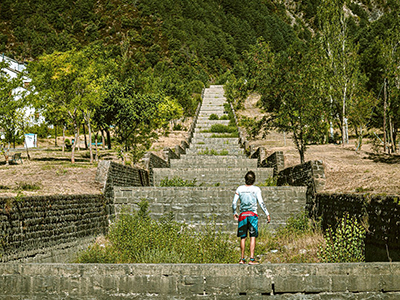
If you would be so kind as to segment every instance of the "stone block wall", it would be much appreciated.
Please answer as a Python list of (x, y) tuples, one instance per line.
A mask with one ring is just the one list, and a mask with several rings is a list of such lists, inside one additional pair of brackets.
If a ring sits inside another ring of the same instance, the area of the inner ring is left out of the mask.
[(321, 193), (316, 196), (317, 217), (321, 219), (324, 230), (329, 226), (335, 227), (337, 222), (345, 213), (349, 213), (351, 217), (354, 216), (367, 227), (366, 246), (366, 261), (400, 261), (400, 207), (399, 196), (393, 196), (350, 194), (337, 194)]
[(0, 246), (2, 262), (13, 261), (68, 261), (68, 253), (75, 253), (76, 249), (83, 248), (97, 236), (106, 233), (108, 228), (108, 217), (112, 210), (111, 205), (103, 195), (60, 195), (58, 196), (41, 196), (6, 198), (0, 198), (0, 223), (1, 233)]
[(30, 299), (34, 300), (45, 299), (108, 299), (112, 300), (131, 299), (260, 299), (266, 298), (287, 300), (358, 299), (356, 300), (379, 299), (395, 300), (400, 298), (400, 263), (369, 263), (325, 264), (266, 264), (255, 266), (232, 264), (123, 264), (8, 264), (0, 264), (0, 299)]
[(112, 161), (100, 161), (98, 165), (96, 176), (96, 181), (102, 184), (103, 188), (103, 192), (106, 197), (113, 197), (113, 192), (114, 186), (150, 186), (150, 181), (149, 172), (146, 170), (131, 167), (116, 163)]
[[(135, 188), (116, 188), (114, 201), (116, 216), (123, 212), (126, 213), (132, 213), (138, 209), (138, 203), (145, 199), (149, 204), (150, 215), (154, 218), (158, 219), (170, 212), (174, 212), (175, 220), (181, 222), (185, 222), (196, 226), (201, 225), (212, 219), (216, 220), (217, 225), (230, 232), (235, 232), (238, 223), (234, 222), (231, 206), (236, 188), (222, 187), (164, 187), (160, 188), (142, 187)], [(268, 226), (273, 230), (280, 226), (286, 225), (286, 220), (291, 216), (305, 210), (305, 187), (261, 187), (263, 198), (272, 220)], [(259, 208), (260, 224), (265, 224), (265, 215)]]
[(279, 172), (283, 170), (285, 166), (285, 162), (283, 153), (282, 151), (279, 151), (275, 152), (263, 160), (261, 161), (260, 166), (266, 168), (273, 168), (274, 172), (274, 177), (278, 176)]
[(324, 167), (322, 161), (308, 161), (306, 163), (287, 168), (283, 170), (278, 173), (277, 184), (279, 186), (287, 185), (292, 186), (307, 186), (307, 209), (312, 216), (314, 214), (315, 206), (315, 197), (316, 193), (322, 191), (325, 185), (325, 174)]

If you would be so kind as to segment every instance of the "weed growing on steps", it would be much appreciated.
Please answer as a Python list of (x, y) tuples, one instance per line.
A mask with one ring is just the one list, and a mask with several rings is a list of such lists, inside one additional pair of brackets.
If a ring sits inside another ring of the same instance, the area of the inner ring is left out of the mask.
[(40, 183), (35, 183), (23, 182), (20, 182), (16, 183), (16, 189), (18, 190), (29, 191), (33, 191), (41, 189)]
[(100, 245), (95, 244), (85, 251), (81, 253), (76, 262), (83, 263), (232, 263), (237, 261), (237, 251), (226, 234), (217, 232), (215, 223), (211, 222), (200, 229), (196, 230), (185, 224), (176, 222), (172, 213), (168, 214), (157, 222), (149, 217), (148, 202), (142, 201), (139, 205), (139, 210), (134, 214), (122, 214), (116, 222), (111, 227), (105, 243)]
[(209, 120), (219, 120), (219, 118), (217, 114), (212, 114), (209, 116)]
[(195, 178), (192, 180), (185, 180), (182, 178), (178, 176), (175, 176), (171, 179), (167, 177), (161, 180), (160, 185), (162, 187), (194, 187), (198, 185), (196, 185), (197, 179)]
[(207, 155), (220, 156), (224, 156), (229, 155), (229, 151), (224, 149), (219, 152), (217, 150), (213, 149), (209, 150), (208, 147), (206, 149), (202, 150), (197, 153), (199, 155)]
[(365, 262), (365, 244), (366, 230), (357, 220), (354, 216), (350, 218), (349, 214), (347, 212), (340, 220), (335, 230), (328, 228), (325, 235), (326, 246), (320, 246), (319, 256), (323, 262), (331, 263), (350, 262)]
[(265, 181), (264, 183), (258, 184), (257, 185), (262, 187), (263, 186), (277, 186), (277, 177), (268, 177)]

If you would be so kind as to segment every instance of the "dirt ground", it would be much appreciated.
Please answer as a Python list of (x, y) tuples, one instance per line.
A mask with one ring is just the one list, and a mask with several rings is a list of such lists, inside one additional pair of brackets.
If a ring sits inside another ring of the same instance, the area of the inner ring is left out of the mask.
[[(89, 164), (88, 150), (82, 150), (77, 153), (75, 165), (70, 163), (71, 152), (62, 153), (61, 147), (54, 147), (54, 141), (48, 140), (39, 141), (39, 150), (30, 150), (31, 161), (27, 159), (27, 155), (24, 149), (17, 149), (16, 152), (22, 152), (23, 164), (5, 166), (4, 157), (0, 157), (0, 196), (15, 196), (19, 193), (26, 195), (72, 194), (95, 194), (101, 192), (101, 186), (95, 182), (96, 169), (97, 163)], [(326, 180), (325, 192), (360, 192), (394, 194), (400, 194), (400, 155), (374, 154), (371, 148), (371, 144), (365, 143), (360, 151), (355, 152), (354, 141), (350, 141), (349, 145), (344, 146), (331, 144), (323, 145), (311, 145), (305, 154), (306, 160), (321, 160), (325, 166)], [(251, 144), (258, 146), (264, 146), (269, 154), (279, 150), (284, 152), (286, 168), (300, 163), (299, 155), (290, 138), (282, 133), (271, 132), (266, 138), (252, 141)], [(160, 156), (164, 147), (172, 147), (180, 143), (186, 136), (186, 131), (173, 131), (168, 137), (162, 136), (150, 149)], [(245, 110), (239, 111), (238, 115), (254, 116), (261, 113), (255, 105), (258, 97), (250, 97), (245, 104)], [(118, 161), (113, 151), (99, 149), (100, 159), (110, 159)]]
[[(305, 156), (305, 161), (314, 160), (319, 160), (323, 162), (325, 169), (326, 183), (324, 191), (329, 192), (351, 193), (360, 192), (375, 194), (381, 193), (386, 194), (400, 194), (400, 154), (377, 154), (372, 151), (372, 145), (369, 140), (364, 140), (361, 150), (356, 152), (355, 141), (350, 139), (349, 144), (344, 146), (331, 144), (321, 145), (310, 145), (307, 150)], [(250, 141), (250, 143), (256, 147), (263, 146), (269, 155), (276, 151), (283, 151), (285, 158), (285, 167), (293, 166), (300, 163), (300, 157), (296, 148), (290, 137), (282, 133), (272, 132), (265, 137), (267, 138)], [(257, 95), (252, 95), (244, 102), (244, 110), (238, 111), (238, 116), (245, 116), (250, 117), (259, 116), (263, 113), (256, 105), (259, 98)]]

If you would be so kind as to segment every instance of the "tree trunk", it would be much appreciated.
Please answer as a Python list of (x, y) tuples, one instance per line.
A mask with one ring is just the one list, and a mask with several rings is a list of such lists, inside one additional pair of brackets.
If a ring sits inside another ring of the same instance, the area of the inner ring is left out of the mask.
[(75, 162), (75, 150), (77, 143), (78, 145), (79, 135), (79, 129), (76, 121), (75, 119), (73, 123), (74, 129), (74, 135), (75, 139), (73, 144), (72, 145), (71, 162), (73, 165)]
[(107, 140), (107, 144), (109, 151), (111, 148), (111, 139), (109, 129), (106, 129)]
[(391, 153), (394, 153), (395, 151), (395, 141), (393, 137), (393, 129), (392, 120), (389, 114), (389, 121), (390, 137), (390, 141), (391, 141), (390, 143)]
[[(86, 115), (85, 113), (84, 115), (86, 118), (87, 125), (88, 127), (89, 141), (89, 145), (90, 161), (91, 165), (93, 163), (93, 159), (92, 142), (91, 144), (92, 138), (91, 128), (90, 117), (90, 111), (88, 111)], [(86, 136), (85, 134), (85, 138), (86, 148), (87, 148)], [(96, 150), (97, 148), (97, 141), (96, 143)]]
[(104, 132), (102, 128), (101, 132), (102, 142), (102, 150), (105, 150), (105, 143)]
[(57, 147), (57, 125), (54, 125), (54, 129), (55, 141), (55, 147)]
[(386, 119), (387, 101), (386, 84), (386, 80), (385, 78), (384, 85), (384, 108), (383, 125), (384, 143), (384, 153), (386, 153), (387, 149), (387, 143), (386, 126)]
[(63, 129), (63, 136), (62, 151), (63, 156), (64, 155), (65, 147), (65, 133), (66, 129), (64, 124)]
[[(88, 149), (88, 145), (87, 141), (86, 132), (85, 124), (82, 124), (83, 129), (84, 141), (85, 145), (85, 149)], [(83, 115), (85, 116), (84, 112)]]
[(78, 151), (80, 151), (80, 128), (78, 124), (77, 127), (77, 137), (75, 141), (75, 142), (77, 146)]
[(97, 143), (98, 139), (98, 132), (96, 132), (95, 139), (95, 161), (98, 162), (98, 147)]

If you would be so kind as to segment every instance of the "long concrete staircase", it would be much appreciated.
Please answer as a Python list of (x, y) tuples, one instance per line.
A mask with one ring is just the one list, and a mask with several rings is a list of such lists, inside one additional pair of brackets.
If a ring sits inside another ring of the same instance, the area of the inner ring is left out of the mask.
[[(190, 147), (179, 159), (171, 159), (169, 168), (156, 168), (152, 169), (154, 187), (116, 188), (115, 192), (116, 214), (121, 213), (127, 206), (129, 211), (136, 209), (135, 203), (145, 199), (149, 202), (151, 214), (155, 219), (162, 216), (172, 210), (177, 221), (183, 221), (196, 226), (203, 225), (213, 219), (222, 230), (234, 232), (237, 225), (232, 216), (231, 203), (237, 186), (244, 184), (244, 176), (248, 170), (253, 170), (256, 175), (256, 184), (260, 185), (273, 175), (273, 168), (258, 168), (256, 159), (247, 158), (244, 154), (237, 137), (231, 137), (226, 133), (213, 133), (209, 131), (214, 124), (229, 125), (230, 121), (222, 116), (228, 116), (228, 110), (223, 106), (226, 102), (223, 86), (212, 86), (205, 90), (201, 107)], [(304, 187), (261, 187), (264, 200), (272, 218), (270, 227), (274, 229), (280, 225), (284, 225), (288, 217), (304, 209), (306, 200)], [(189, 181), (195, 181), (197, 187), (160, 187), (161, 180), (171, 179), (175, 177)], [(260, 222), (265, 224), (265, 216), (259, 208)], [(218, 115), (219, 120), (209, 120), (212, 114)]]

